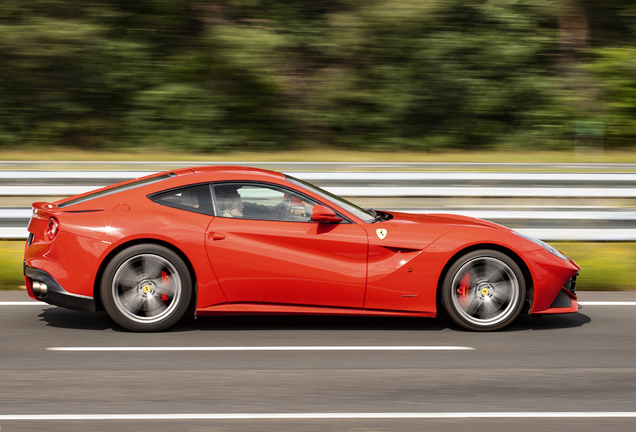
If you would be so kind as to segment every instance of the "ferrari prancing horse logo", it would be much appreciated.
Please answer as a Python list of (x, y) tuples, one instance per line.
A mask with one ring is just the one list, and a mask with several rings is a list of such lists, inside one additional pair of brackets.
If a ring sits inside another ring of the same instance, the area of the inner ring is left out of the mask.
[(382, 240), (383, 239), (387, 236), (387, 231), (386, 229), (378, 228), (380, 229), (376, 229), (376, 233), (378, 237)]

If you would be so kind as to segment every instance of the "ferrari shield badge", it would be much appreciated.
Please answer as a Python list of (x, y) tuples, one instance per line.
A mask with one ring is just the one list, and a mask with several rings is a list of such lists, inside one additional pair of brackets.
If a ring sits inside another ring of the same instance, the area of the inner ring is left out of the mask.
[(376, 229), (376, 233), (378, 237), (382, 240), (383, 239), (387, 236), (387, 230), (382, 228), (378, 228), (380, 229)]

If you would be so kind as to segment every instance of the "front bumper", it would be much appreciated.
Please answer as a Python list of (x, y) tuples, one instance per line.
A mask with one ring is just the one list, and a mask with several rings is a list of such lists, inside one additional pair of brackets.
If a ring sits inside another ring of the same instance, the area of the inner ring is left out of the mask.
[[(89, 312), (93, 312), (96, 310), (94, 298), (70, 293), (63, 288), (51, 275), (44, 271), (31, 267), (25, 266), (25, 275), (27, 287), (31, 296), (46, 303), (78, 311)], [(46, 284), (47, 287), (46, 294), (34, 292), (32, 287), (34, 281)]]

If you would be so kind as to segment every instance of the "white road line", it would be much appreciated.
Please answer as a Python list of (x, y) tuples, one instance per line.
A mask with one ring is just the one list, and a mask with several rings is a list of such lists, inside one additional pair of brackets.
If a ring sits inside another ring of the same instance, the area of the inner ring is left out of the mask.
[(578, 303), (583, 306), (636, 306), (636, 301), (619, 301), (621, 302), (615, 301), (579, 301)]
[(228, 346), (224, 347), (49, 347), (45, 350), (54, 351), (91, 352), (118, 351), (405, 351), (412, 350), (416, 351), (449, 350), (473, 350), (476, 348), (459, 346), (241, 346)]
[(347, 413), (225, 413), (213, 414), (209, 413), (171, 414), (44, 414), (0, 415), (0, 421), (18, 420), (22, 421), (41, 420), (176, 420), (274, 420), (297, 419), (442, 419), (533, 418), (636, 418), (636, 412), (449, 412), (427, 413), (423, 412)]

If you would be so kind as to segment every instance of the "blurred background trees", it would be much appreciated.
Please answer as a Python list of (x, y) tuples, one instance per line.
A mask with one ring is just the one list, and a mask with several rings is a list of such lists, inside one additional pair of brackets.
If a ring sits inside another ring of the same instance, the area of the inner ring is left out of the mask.
[(605, 147), (634, 146), (636, 129), (636, 7), (619, 0), (362, 0), (55, 0), (2, 0), (0, 7), (0, 149), (43, 145), (122, 150), (144, 147), (180, 151), (275, 150), (326, 146), (351, 149), (424, 150), (501, 148), (556, 149), (576, 146), (576, 123), (605, 124)]

